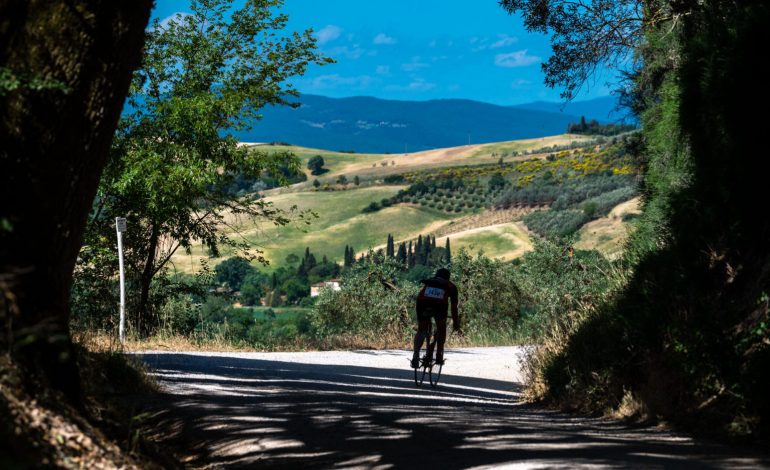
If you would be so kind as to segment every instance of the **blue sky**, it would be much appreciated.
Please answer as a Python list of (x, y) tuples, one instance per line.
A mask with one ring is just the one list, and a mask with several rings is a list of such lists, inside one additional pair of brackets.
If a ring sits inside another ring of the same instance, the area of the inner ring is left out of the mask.
[[(464, 98), (504, 105), (509, 105), (542, 100), (559, 101), (560, 90), (545, 87), (540, 63), (551, 55), (548, 36), (526, 32), (519, 16), (510, 16), (493, 0), (392, 0), (377, 2), (362, 0), (286, 0), (282, 11), (290, 16), (289, 28), (293, 30), (314, 29), (320, 50), (338, 62), (330, 65), (311, 67), (304, 77), (292, 81), (300, 92), (336, 97), (359, 96), (373, 96), (386, 99), (421, 100), (444, 98)], [(609, 95), (614, 86), (611, 72), (607, 72), (587, 84), (576, 99), (580, 100)], [(153, 18), (163, 19), (175, 13), (187, 11), (188, 0), (158, 0)]]

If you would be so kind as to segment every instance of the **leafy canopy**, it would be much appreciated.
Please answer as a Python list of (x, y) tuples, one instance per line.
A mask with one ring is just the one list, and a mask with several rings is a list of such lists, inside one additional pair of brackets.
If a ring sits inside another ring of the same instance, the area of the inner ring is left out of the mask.
[(277, 12), (282, 2), (278, 0), (246, 0), (242, 7), (234, 8), (232, 0), (193, 0), (190, 4), (191, 15), (179, 15), (161, 24), (157, 19), (147, 33), (144, 59), (132, 82), (127, 109), (119, 124), (113, 144), (110, 161), (103, 176), (92, 219), (93, 223), (89, 244), (110, 243), (111, 218), (120, 214), (128, 219), (129, 231), (126, 235), (127, 264), (135, 276), (141, 272), (142, 310), (146, 309), (146, 295), (150, 280), (162, 270), (180, 247), (189, 251), (194, 242), (202, 242), (212, 255), (218, 255), (222, 245), (248, 253), (248, 246), (224, 234), (223, 227), (233, 227), (240, 217), (261, 218), (279, 224), (287, 224), (292, 216), (263, 201), (235, 197), (225, 190), (235, 178), (269, 176), (283, 180), (282, 168), (298, 169), (298, 160), (290, 153), (268, 153), (239, 146), (232, 132), (250, 127), (260, 118), (259, 109), (266, 105), (285, 105), (297, 93), (286, 79), (303, 74), (310, 63), (323, 64), (331, 61), (315, 52), (315, 41), (310, 30), (290, 34), (283, 31), (289, 18)]

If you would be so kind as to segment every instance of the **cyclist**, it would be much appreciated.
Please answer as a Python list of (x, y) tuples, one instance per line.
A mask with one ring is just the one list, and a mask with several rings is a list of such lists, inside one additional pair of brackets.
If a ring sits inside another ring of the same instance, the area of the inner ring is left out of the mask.
[[(436, 270), (434, 277), (422, 280), (423, 286), (417, 296), (416, 307), (418, 322), (418, 330), (414, 338), (414, 354), (411, 362), (412, 368), (419, 368), (419, 352), (426, 338), (430, 337), (431, 323), (431, 318), (435, 318), (437, 330), (436, 337), (437, 348), (435, 364), (443, 364), (443, 354), (446, 337), (446, 324), (450, 301), (453, 324), (453, 330), (460, 332), (460, 324), (458, 312), (458, 289), (450, 280), (450, 271), (444, 268)], [(427, 353), (428, 358), (432, 357), (433, 351), (429, 342)]]

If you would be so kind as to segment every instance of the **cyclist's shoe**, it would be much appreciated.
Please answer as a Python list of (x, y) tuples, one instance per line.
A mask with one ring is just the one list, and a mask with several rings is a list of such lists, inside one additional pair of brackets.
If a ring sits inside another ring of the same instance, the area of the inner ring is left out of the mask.
[(420, 366), (420, 361), (418, 356), (416, 356), (412, 358), (411, 363), (411, 367), (415, 369), (419, 368)]
[(436, 365), (442, 365), (444, 364), (444, 360), (443, 356), (437, 355), (435, 362)]
[(424, 355), (420, 362), (420, 367), (427, 367), (431, 366), (431, 363), (432, 359), (430, 358), (426, 355), (425, 357)]

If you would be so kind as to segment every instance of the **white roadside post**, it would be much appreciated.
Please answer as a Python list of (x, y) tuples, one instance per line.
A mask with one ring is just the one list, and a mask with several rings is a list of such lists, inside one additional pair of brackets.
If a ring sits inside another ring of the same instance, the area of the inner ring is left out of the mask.
[(120, 287), (120, 302), (119, 313), (120, 317), (119, 322), (119, 337), (121, 345), (123, 345), (125, 340), (125, 290), (124, 267), (124, 262), (122, 240), (122, 236), (126, 229), (126, 219), (121, 217), (115, 217), (118, 245), (119, 265)]

